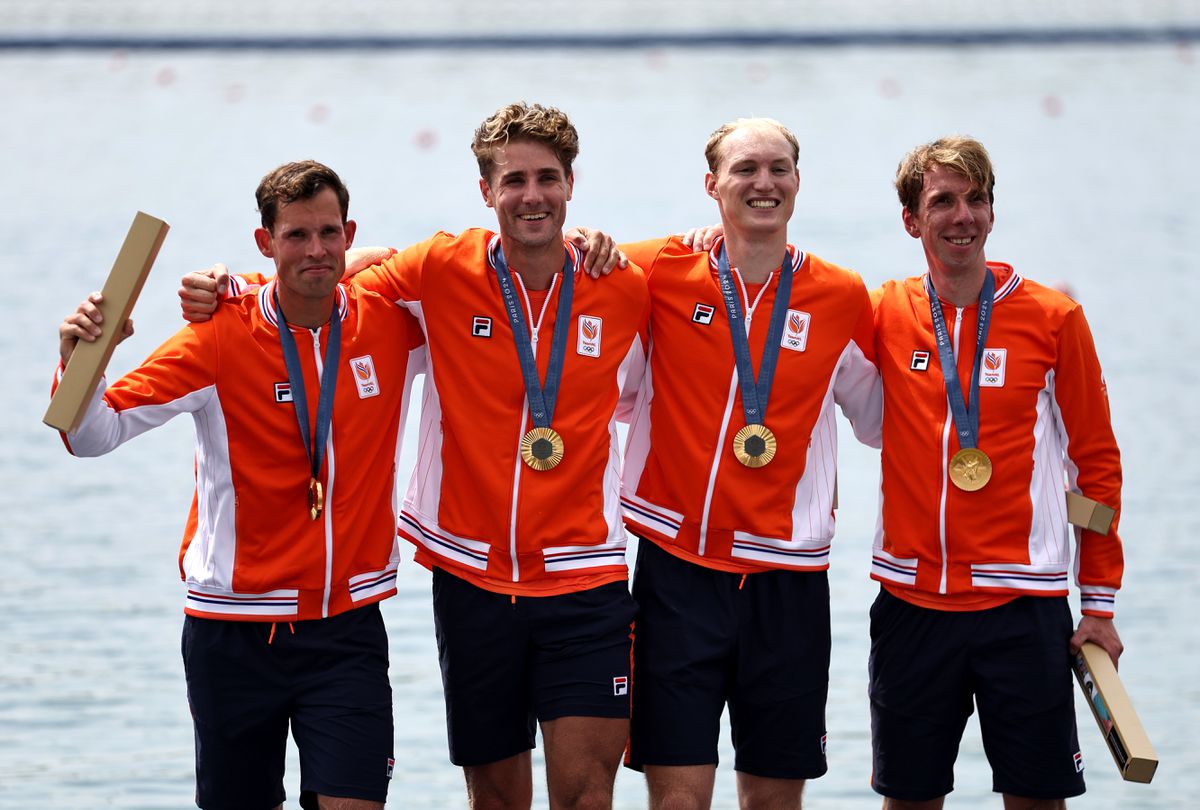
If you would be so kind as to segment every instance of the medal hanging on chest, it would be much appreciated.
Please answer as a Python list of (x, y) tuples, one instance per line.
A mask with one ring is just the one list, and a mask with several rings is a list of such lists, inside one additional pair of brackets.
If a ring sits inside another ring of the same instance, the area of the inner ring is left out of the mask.
[(292, 402), (300, 433), (310, 464), (310, 479), (308, 489), (309, 518), (317, 521), (324, 509), (324, 488), (318, 477), (323, 463), (330, 428), (340, 352), (341, 320), (335, 300), (329, 324), (329, 333), (322, 363), (315, 430), (310, 442), (309, 423), (304, 381), (297, 345), (281, 307), (276, 288), (273, 292), (273, 300), (278, 320), (278, 330), (288, 376)]
[(570, 328), (573, 291), (573, 267), (569, 252), (565, 256), (546, 375), (544, 384), (540, 381), (523, 311), (501, 247), (497, 244), (491, 254), (506, 312), (510, 323), (534, 427), (526, 432), (520, 443), (520, 454), (524, 463), (532, 469), (542, 471), (553, 469), (563, 460), (565, 450), (563, 438), (551, 427), (565, 357), (567, 334)]
[(736, 292), (724, 242), (718, 250), (718, 277), (726, 310), (741, 393), (745, 426), (736, 433), (733, 440), (733, 452), (738, 461), (747, 467), (758, 468), (767, 465), (775, 456), (778, 448), (776, 438), (764, 422), (790, 299), (792, 280), (792, 261), (790, 251), (785, 251), (757, 380), (751, 363), (748, 336), (740, 300)]
[(990, 324), (994, 293), (994, 280), (989, 269), (985, 274), (978, 304), (977, 340), (969, 386), (970, 408), (965, 401), (958, 373), (954, 351), (940, 303), (931, 276), (925, 278), (926, 291), (929, 298), (933, 325), (949, 408), (959, 442), (960, 448), (951, 458), (948, 467), (949, 478), (957, 488), (970, 492), (982, 489), (992, 477), (992, 463), (986, 453), (978, 448), (980, 376), (983, 355)]

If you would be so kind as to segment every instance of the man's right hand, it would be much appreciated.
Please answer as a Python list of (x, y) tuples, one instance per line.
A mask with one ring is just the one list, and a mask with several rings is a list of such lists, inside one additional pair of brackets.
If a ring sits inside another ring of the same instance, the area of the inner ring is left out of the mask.
[(723, 236), (724, 231), (723, 224), (717, 224), (692, 228), (680, 237), (684, 244), (695, 252), (707, 251), (712, 248), (718, 238)]
[[(102, 333), (103, 316), (98, 305), (104, 301), (101, 292), (93, 292), (79, 305), (75, 311), (66, 317), (59, 327), (60, 343), (60, 358), (65, 368), (79, 340), (91, 343), (96, 341)], [(129, 318), (123, 325), (114, 346), (134, 333), (133, 321)]]
[(182, 316), (187, 322), (203, 322), (209, 320), (217, 308), (228, 287), (229, 271), (224, 264), (217, 264), (205, 270), (188, 273), (182, 279), (178, 293), (181, 303)]

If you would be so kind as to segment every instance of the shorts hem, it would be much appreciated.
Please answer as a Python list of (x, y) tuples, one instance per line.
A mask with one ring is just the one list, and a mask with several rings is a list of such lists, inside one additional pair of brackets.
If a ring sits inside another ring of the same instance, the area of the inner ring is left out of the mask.
[(639, 772), (644, 772), (645, 767), (687, 767), (711, 765), (715, 767), (719, 765), (719, 758), (696, 757), (692, 758), (684, 757), (678, 757), (670, 758), (666, 757), (632, 758), (622, 763), (625, 768)]
[(1016, 797), (1050, 801), (1070, 799), (1083, 795), (1086, 791), (1085, 784), (1059, 790), (1029, 790), (1022, 788), (1011, 790), (1005, 789), (993, 783), (993, 792), (1004, 795), (1011, 795)]
[(925, 791), (912, 791), (896, 790), (879, 786), (873, 781), (870, 786), (878, 794), (888, 799), (913, 802), (922, 802), (935, 800), (946, 796), (953, 792), (954, 788), (951, 784), (944, 792), (940, 793)]
[(620, 719), (629, 720), (631, 713), (628, 706), (622, 707), (575, 707), (551, 710), (538, 714), (537, 718), (539, 722), (549, 721), (571, 717), (603, 719)]
[(735, 765), (734, 771), (761, 778), (801, 781), (815, 780), (827, 774), (829, 769), (827, 765), (818, 769), (806, 770), (800, 769), (789, 771), (785, 769), (759, 768), (741, 766)]
[(536, 745), (527, 745), (514, 750), (510, 753), (505, 753), (498, 756), (485, 755), (475, 756), (459, 756), (452, 752), (449, 756), (451, 764), (457, 767), (478, 767), (493, 764), (536, 749)]

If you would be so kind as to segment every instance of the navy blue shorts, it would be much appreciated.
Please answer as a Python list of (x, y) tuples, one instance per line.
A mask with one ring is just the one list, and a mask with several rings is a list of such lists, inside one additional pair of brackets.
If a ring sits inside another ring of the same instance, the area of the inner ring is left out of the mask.
[(185, 617), (181, 646), (195, 733), (197, 804), (205, 810), (268, 810), (285, 801), (283, 778), (288, 724), (297, 743), (301, 768), (301, 807), (316, 808), (316, 794), (384, 802), (393, 765), (392, 697), (388, 676), (388, 642), (377, 603), (325, 619), (287, 623), (240, 622)]
[(640, 771), (647, 765), (680, 766), (717, 764), (721, 713), (728, 703), (737, 771), (768, 778), (810, 779), (826, 773), (825, 718), (831, 645), (828, 577), (826, 572), (775, 571), (745, 575), (712, 570), (675, 557), (647, 539), (640, 540), (632, 594), (639, 607), (634, 656), (635, 672), (631, 743), (626, 765)]
[(871, 610), (870, 694), (872, 718), (873, 788), (882, 795), (899, 800), (922, 801), (940, 797), (953, 790), (953, 767), (967, 719), (977, 703), (984, 749), (993, 772), (993, 791), (1037, 799), (1063, 799), (1084, 793), (1083, 766), (1077, 735), (1069, 650), (1073, 624), (1066, 597), (1022, 597), (993, 609), (965, 612), (941, 611), (915, 606), (882, 589)]
[(458, 766), (484, 765), (533, 749), (537, 722), (566, 717), (628, 718), (632, 623), (636, 610), (624, 581), (570, 594), (541, 597), (515, 597), (488, 591), (435, 567), (432, 580), (435, 627), (445, 696), (450, 758)]

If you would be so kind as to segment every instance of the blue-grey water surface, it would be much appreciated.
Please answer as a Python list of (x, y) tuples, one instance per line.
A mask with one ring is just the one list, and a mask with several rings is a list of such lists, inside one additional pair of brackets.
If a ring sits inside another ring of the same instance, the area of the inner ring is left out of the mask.
[[(434, 232), (495, 222), (481, 201), (468, 144), (476, 123), (501, 103), (521, 98), (559, 105), (574, 117), (583, 139), (569, 221), (605, 228), (624, 241), (655, 236), (713, 220), (717, 211), (702, 189), (704, 140), (717, 125), (739, 115), (772, 115), (794, 128), (801, 143), (801, 194), (790, 237), (801, 247), (860, 271), (869, 284), (923, 270), (920, 244), (903, 234), (890, 178), (904, 150), (953, 130), (979, 136), (991, 150), (999, 176), (989, 258), (1012, 262), (1028, 278), (1071, 283), (1089, 316), (1105, 370), (1125, 466), (1123, 533), (1129, 566), (1116, 611), (1127, 650), (1120, 671), (1163, 761), (1152, 786), (1122, 783), (1082, 702), (1078, 705), (1089, 792), (1072, 807), (1191, 808), (1200, 792), (1200, 683), (1197, 495), (1198, 301), (1200, 65), (1189, 46), (1131, 47), (788, 50), (370, 54), (114, 53), (2, 55), (0, 267), (9, 286), (0, 349), (8, 377), (2, 399), (5, 450), (0, 477), (0, 808), (180, 808), (192, 806), (192, 738), (178, 648), (182, 598), (175, 557), (191, 490), (191, 426), (182, 419), (99, 460), (73, 460), (41, 419), (56, 358), (55, 326), (106, 274), (135, 209), (167, 219), (173, 227), (135, 313), (139, 332), (116, 352), (110, 372), (126, 371), (179, 325), (175, 295), (180, 273), (220, 260), (244, 270), (268, 267), (253, 247), (254, 187), (264, 171), (286, 160), (314, 157), (336, 167), (350, 187), (360, 243), (404, 246)], [(807, 806), (816, 810), (872, 808), (866, 682), (867, 610), (876, 588), (867, 577), (877, 487), (876, 456), (843, 432), (840, 523), (832, 570), (834, 641), (829, 718), (829, 774), (809, 785)], [(426, 571), (406, 560), (397, 597), (383, 605), (391, 637), (398, 762), (389, 807), (440, 808), (465, 805), (460, 773), (448, 764)], [(963, 745), (949, 807), (998, 806), (974, 723)], [(624, 770), (617, 782), (617, 808), (645, 806), (641, 776)], [(725, 740), (714, 806), (736, 807), (730, 751)], [(296, 807), (297, 765), (292, 755), (288, 775), (289, 807)]]

